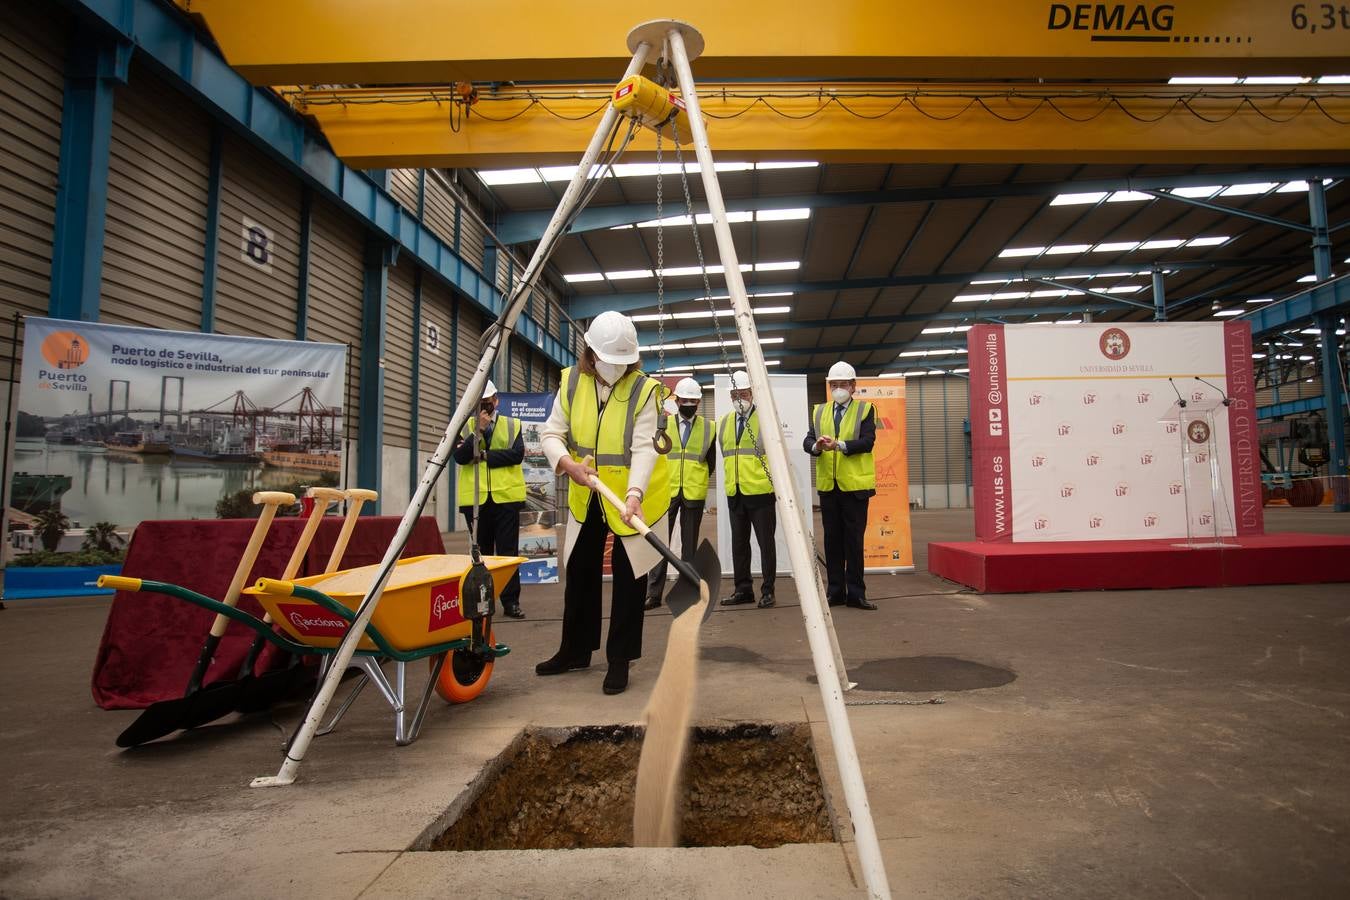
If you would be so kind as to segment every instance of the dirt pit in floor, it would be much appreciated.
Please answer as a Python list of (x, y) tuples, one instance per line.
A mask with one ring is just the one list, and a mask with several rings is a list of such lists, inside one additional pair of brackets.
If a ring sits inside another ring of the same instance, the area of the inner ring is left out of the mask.
[[(526, 729), (504, 752), (492, 761), (447, 811), (410, 849), (416, 850), (465, 851), (509, 849), (563, 849), (631, 846), (636, 771), (641, 747), (641, 726), (613, 725), (555, 729)], [(691, 847), (750, 845), (765, 848), (791, 843), (831, 842), (835, 839), (808, 725), (739, 723), (694, 728), (685, 772), (680, 845)]]

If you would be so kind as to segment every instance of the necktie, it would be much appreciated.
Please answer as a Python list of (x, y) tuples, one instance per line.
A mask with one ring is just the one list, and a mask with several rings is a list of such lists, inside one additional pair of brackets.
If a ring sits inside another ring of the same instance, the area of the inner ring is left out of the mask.
[(681, 442), (682, 446), (687, 445), (692, 424), (690, 420), (685, 419), (680, 422)]
[(743, 432), (746, 424), (746, 420), (744, 416), (737, 416), (737, 423), (736, 440), (738, 445), (741, 441)]
[(839, 433), (840, 423), (841, 423), (844, 411), (844, 407), (836, 403), (834, 411), (834, 416), (835, 436), (837, 437)]

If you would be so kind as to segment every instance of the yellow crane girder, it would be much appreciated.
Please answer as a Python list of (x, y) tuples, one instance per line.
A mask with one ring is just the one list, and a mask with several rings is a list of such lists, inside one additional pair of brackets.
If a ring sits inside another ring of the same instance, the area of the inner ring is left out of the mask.
[[(1240, 0), (1081, 3), (1016, 0), (968, 0), (950, 4), (852, 0), (803, 9), (772, 0), (682, 0), (677, 15), (700, 30), (708, 46), (694, 68), (699, 78), (860, 78), (991, 78), (1166, 79), (1169, 75), (1340, 74), (1350, 58), (1350, 10), (1338, 0), (1334, 4)], [(204, 21), (232, 66), (255, 84), (418, 84), (457, 81), (589, 80), (618, 78), (627, 60), (625, 35), (644, 18), (659, 17), (598, 0), (467, 2), (463, 0), (187, 0), (177, 0)]]
[[(1302, 163), (1350, 160), (1350, 85), (1190, 87), (1151, 85), (945, 85), (853, 82), (832, 84), (707, 84), (700, 89), (701, 104), (720, 154), (729, 159), (762, 160), (810, 159), (825, 162), (964, 163), (997, 162), (1165, 162)], [(359, 168), (424, 167), (492, 167), (574, 162), (585, 147), (611, 88), (556, 87), (483, 91), (476, 105), (466, 107), (449, 88), (310, 90), (288, 95), (298, 109), (316, 120), (340, 157)], [(654, 134), (644, 128), (629, 147), (627, 160), (650, 160), (655, 152)]]

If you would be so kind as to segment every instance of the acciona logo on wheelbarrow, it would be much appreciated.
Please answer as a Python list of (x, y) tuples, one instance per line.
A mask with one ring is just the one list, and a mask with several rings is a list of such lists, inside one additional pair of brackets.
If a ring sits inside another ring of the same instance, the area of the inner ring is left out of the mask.
[(345, 621), (335, 615), (328, 613), (315, 605), (279, 604), (280, 610), (285, 618), (300, 635), (322, 637), (343, 637), (347, 630)]
[(465, 621), (460, 604), (460, 586), (458, 581), (451, 581), (433, 587), (430, 592), (430, 615), (428, 631), (436, 631)]

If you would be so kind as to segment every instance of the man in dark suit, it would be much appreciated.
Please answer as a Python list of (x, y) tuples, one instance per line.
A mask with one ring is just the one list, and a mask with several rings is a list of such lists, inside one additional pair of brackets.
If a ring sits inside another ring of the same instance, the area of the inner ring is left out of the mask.
[(852, 395), (856, 387), (856, 371), (848, 363), (841, 361), (831, 367), (827, 376), (830, 400), (813, 408), (810, 427), (803, 444), (805, 451), (816, 458), (816, 483), (820, 498), (828, 580), (827, 595), (829, 605), (874, 610), (878, 607), (865, 596), (863, 546), (870, 498), (875, 494), (875, 469), (872, 451), (875, 441), (875, 410), (871, 403), (854, 401)]

